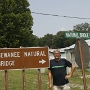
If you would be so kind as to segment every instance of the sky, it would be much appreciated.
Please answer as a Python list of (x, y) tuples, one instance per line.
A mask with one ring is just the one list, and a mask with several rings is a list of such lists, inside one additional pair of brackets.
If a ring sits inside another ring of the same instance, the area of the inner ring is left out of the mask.
[[(79, 24), (85, 23), (85, 22), (90, 24), (90, 0), (28, 0), (30, 4), (29, 9), (30, 7), (31, 12), (36, 12), (34, 13), (31, 13), (31, 14), (33, 18), (33, 23), (34, 21), (33, 27), (32, 25), (33, 34), (39, 37), (44, 37), (44, 35), (49, 34), (53, 34), (54, 36), (57, 32), (62, 31), (64, 31), (73, 30), (73, 26), (75, 26)], [(52, 15), (49, 15), (35, 14), (36, 13), (51, 14)], [(72, 18), (70, 17), (80, 17), (78, 18)], [(63, 16), (69, 16), (70, 18), (66, 17)], [(57, 16), (51, 16), (53, 15), (59, 15)], [(83, 19), (78, 19), (80, 18), (85, 18)]]

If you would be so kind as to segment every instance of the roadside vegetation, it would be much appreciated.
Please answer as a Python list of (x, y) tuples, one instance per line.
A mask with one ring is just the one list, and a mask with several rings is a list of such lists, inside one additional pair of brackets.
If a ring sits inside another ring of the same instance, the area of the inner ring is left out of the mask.
[[(8, 90), (23, 90), (22, 75), (22, 70), (8, 70)], [(27, 90), (38, 90), (38, 70), (36, 69), (26, 69), (25, 72), (26, 89)], [(81, 70), (77, 68), (74, 73), (72, 77), (69, 79), (71, 88), (71, 90), (84, 90), (83, 79), (82, 75), (82, 71)], [(42, 90), (49, 90), (48, 85), (48, 71), (49, 70), (45, 69), (45, 73), (41, 73), (41, 86)], [(0, 71), (0, 90), (5, 90), (5, 73), (4, 71)], [(90, 73), (89, 69), (87, 70), (85, 70), (86, 81), (87, 85), (87, 90), (90, 90)]]

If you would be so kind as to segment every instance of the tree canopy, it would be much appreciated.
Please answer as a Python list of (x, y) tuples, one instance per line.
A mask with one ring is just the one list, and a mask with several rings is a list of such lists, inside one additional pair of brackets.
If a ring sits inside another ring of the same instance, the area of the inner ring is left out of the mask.
[[(43, 36), (45, 37), (40, 38), (39, 41), (39, 46), (48, 46), (50, 48), (64, 48), (69, 46), (73, 44), (75, 44), (76, 40), (76, 38), (65, 38), (65, 32), (67, 31), (60, 31), (55, 34), (57, 35), (49, 34)], [(72, 32), (90, 32), (90, 24), (86, 23), (80, 23), (82, 24), (78, 24), (72, 28), (74, 29), (72, 30), (68, 30), (69, 33), (69, 31)]]
[(33, 44), (33, 39), (32, 41), (33, 33), (32, 35), (33, 31), (31, 29), (33, 25), (33, 19), (31, 15), (31, 10), (30, 12), (29, 5), (30, 5), (27, 0), (0, 0), (0, 18), (1, 16), (0, 21), (0, 47), (13, 47), (28, 46), (32, 46)]
[[(36, 37), (38, 36), (33, 35), (32, 27), (33, 25), (33, 18), (31, 14), (30, 8), (29, 7), (30, 5), (28, 1), (26, 0), (0, 0), (0, 48), (4, 47), (8, 47), (10, 48), (15, 47), (13, 48), (23, 46), (23, 47), (40, 46), (48, 46), (50, 48), (62, 48), (67, 47), (75, 43), (76, 40), (74, 39), (69, 38), (65, 38), (65, 33), (66, 31), (60, 31), (55, 34), (57, 35), (49, 34), (44, 35), (44, 37), (40, 38)], [(90, 32), (90, 24), (86, 23), (80, 23), (82, 24), (78, 24), (72, 28), (74, 29), (73, 30), (69, 30), (67, 31), (77, 32)]]
[(90, 32), (90, 24), (89, 24), (85, 22), (85, 23), (78, 24), (75, 26), (73, 26), (73, 31), (80, 32)]

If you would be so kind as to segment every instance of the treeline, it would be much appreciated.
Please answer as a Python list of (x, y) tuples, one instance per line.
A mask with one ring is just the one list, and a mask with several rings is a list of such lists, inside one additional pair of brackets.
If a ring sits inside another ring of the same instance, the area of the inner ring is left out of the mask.
[[(48, 46), (50, 48), (61, 48), (69, 46), (75, 43), (76, 39), (65, 38), (65, 31), (61, 31), (57, 32), (57, 34), (56, 35), (50, 34), (45, 35), (44, 37), (40, 38), (34, 35), (33, 34), (32, 25), (33, 27), (33, 16), (31, 14), (30, 7), (29, 9), (30, 4), (29, 4), (28, 0), (0, 0), (0, 48), (8, 47), (9, 48), (19, 48), (20, 46), (27, 47), (32, 47), (41, 46), (39, 47)], [(73, 30), (69, 30), (67, 31), (78, 32), (90, 32), (90, 24), (86, 23), (81, 23), (83, 24), (79, 24), (73, 27)]]
[[(75, 44), (76, 40), (76, 38), (65, 38), (65, 32), (68, 32), (66, 31), (60, 31), (55, 34), (57, 35), (49, 34), (48, 34), (41, 38), (39, 38), (35, 36), (35, 42), (37, 42), (33, 45), (38, 46), (48, 46), (50, 48), (62, 48), (67, 47), (73, 44)], [(88, 32), (89, 34), (90, 30), (90, 24), (86, 23), (81, 23), (83, 24), (79, 24), (75, 26), (73, 26), (73, 30), (69, 30), (67, 31), (74, 32), (86, 32), (84, 33)]]

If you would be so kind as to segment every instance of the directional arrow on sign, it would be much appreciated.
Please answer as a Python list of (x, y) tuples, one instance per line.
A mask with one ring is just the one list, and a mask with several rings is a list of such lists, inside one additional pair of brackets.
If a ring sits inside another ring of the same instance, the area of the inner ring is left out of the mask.
[(46, 61), (42, 59), (42, 60), (38, 62), (44, 64)]

